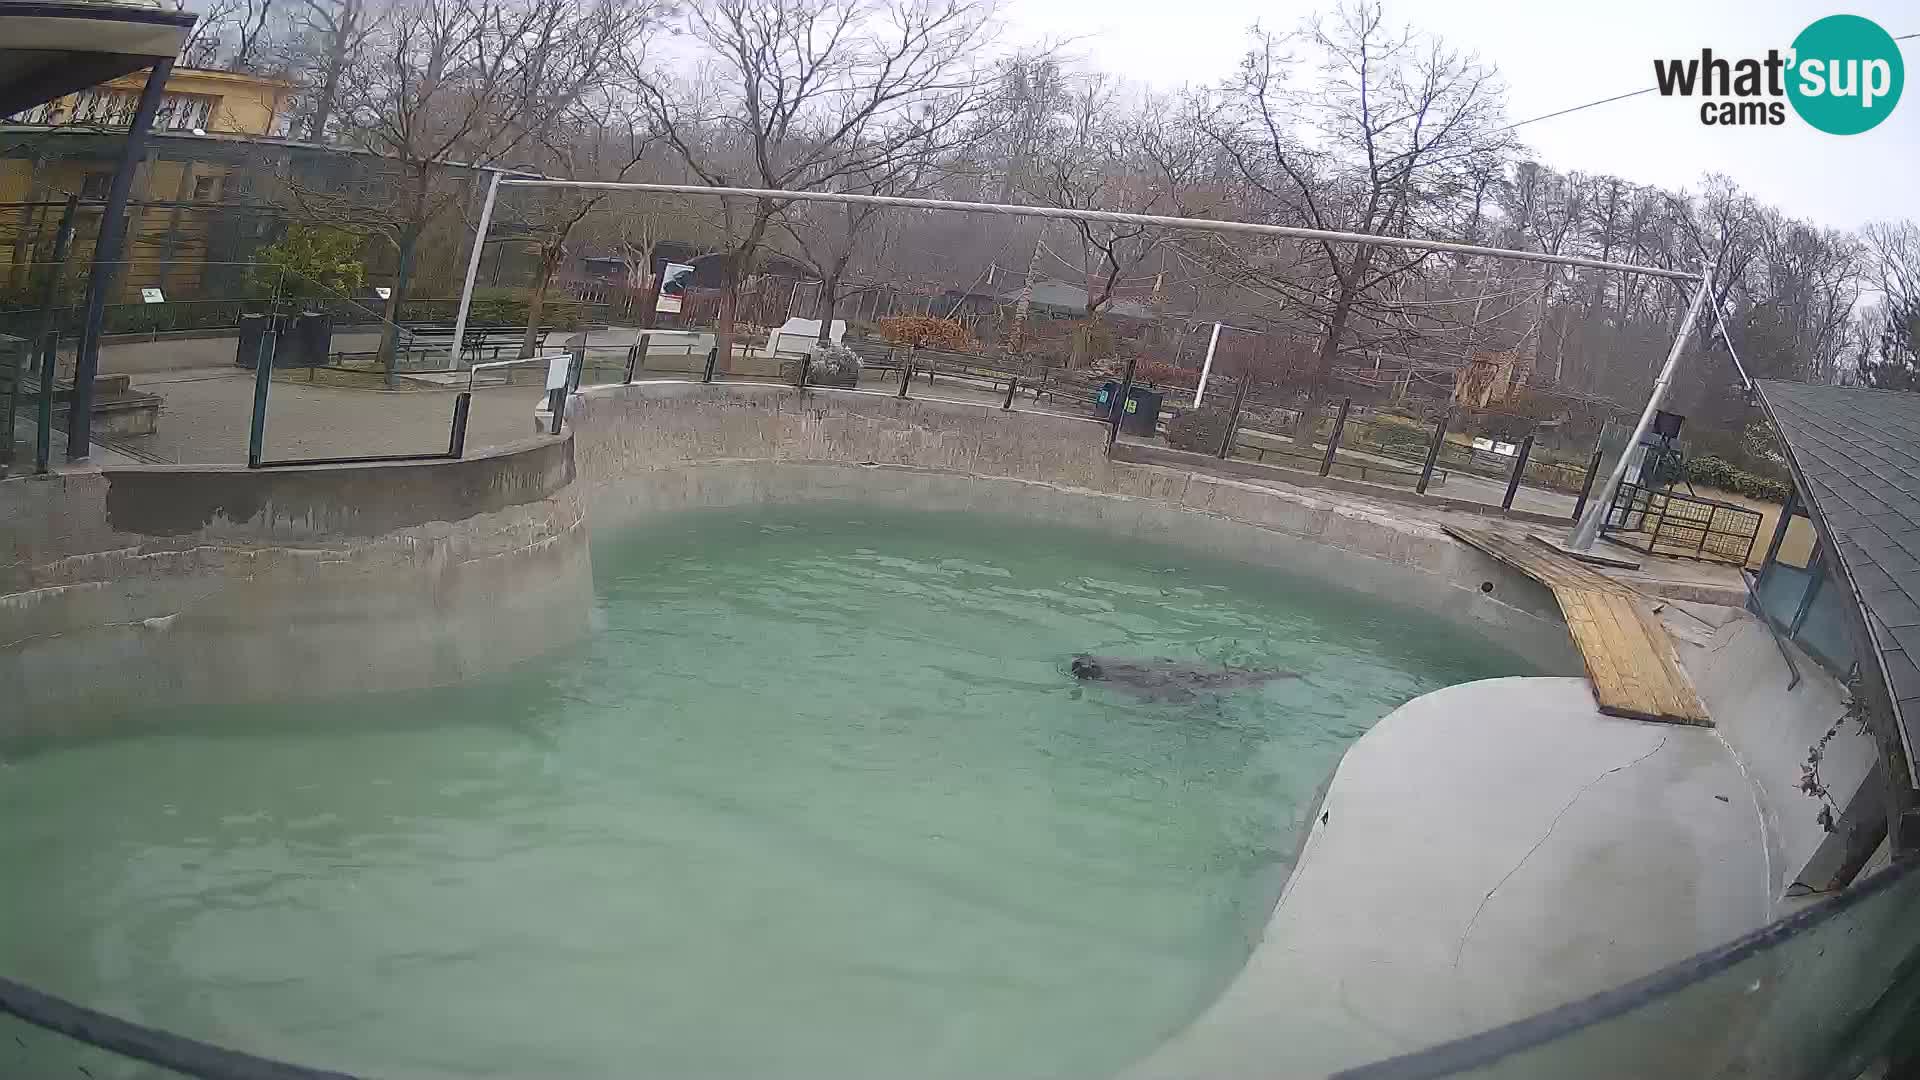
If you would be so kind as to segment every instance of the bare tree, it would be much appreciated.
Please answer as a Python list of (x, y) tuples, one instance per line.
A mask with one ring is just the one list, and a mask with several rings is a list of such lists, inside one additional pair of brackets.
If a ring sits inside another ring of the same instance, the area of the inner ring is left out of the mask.
[[(206, 69), (259, 70), (262, 59), (274, 53), (278, 44), (276, 40), (282, 29), (283, 7), (276, 7), (276, 0), (207, 0), (197, 8), (199, 17), (177, 57), (183, 66)], [(181, 10), (193, 7), (183, 0), (174, 0)]]
[[(881, 210), (873, 204), (813, 204), (791, 208), (776, 221), (785, 238), (780, 250), (819, 278), (813, 312), (819, 323), (815, 345), (823, 349), (832, 342), (832, 328), (842, 284)], [(918, 193), (910, 178), (901, 183), (885, 176), (864, 183), (852, 179), (842, 185), (842, 190), (864, 194), (895, 195)]]
[[(198, 17), (182, 46), (178, 59), (183, 67), (210, 69), (218, 67), (225, 53), (228, 39), (232, 34), (241, 12), (241, 0), (210, 0), (197, 10)], [(183, 2), (178, 4), (180, 10), (190, 10), (189, 6)]]
[(1920, 389), (1920, 229), (1911, 220), (1894, 223), (1874, 223), (1865, 229), (1866, 279), (1880, 298), (1866, 313), (1867, 325), (1863, 332), (1870, 358), (1861, 364), (1860, 376), (1867, 385), (1903, 389)]
[(297, 115), (306, 140), (318, 143), (327, 141), (341, 100), (342, 86), (364, 68), (370, 41), (380, 32), (385, 11), (368, 0), (282, 0), (289, 8), (290, 33), (282, 57), (283, 67), (303, 85)]
[[(1405, 236), (1459, 235), (1477, 190), (1478, 163), (1506, 155), (1511, 144), (1500, 127), (1503, 91), (1492, 70), (1434, 39), (1388, 28), (1376, 3), (1341, 9), (1330, 21), (1313, 21), (1299, 36), (1260, 35), (1211, 117), (1208, 132), (1233, 163), (1261, 213), (1274, 220), (1330, 230)], [(1305, 245), (1270, 245), (1266, 279), (1315, 312), (1321, 341), (1309, 378), (1316, 389), (1298, 430), (1301, 438), (1310, 438), (1323, 386), (1361, 322), (1395, 325), (1377, 312), (1385, 286), (1424, 263), (1428, 254), (1316, 241)], [(1320, 57), (1320, 69), (1311, 87), (1297, 87), (1290, 78), (1296, 46)]]
[[(990, 0), (696, 0), (688, 6), (685, 31), (713, 57), (695, 81), (636, 66), (636, 80), (663, 136), (696, 175), (709, 184), (785, 190), (832, 187), (864, 177), (888, 174), (902, 158), (927, 154), (965, 137), (982, 102), (985, 79), (973, 62), (992, 34)], [(721, 364), (730, 362), (739, 284), (749, 274), (784, 204), (775, 199), (722, 200), (722, 224), (728, 240), (725, 287), (715, 334)]]
[[(624, 181), (640, 165), (657, 138), (636, 109), (616, 91), (604, 87), (591, 90), (536, 136), (531, 145), (539, 150), (538, 163), (553, 174), (574, 179)], [(529, 189), (517, 208), (517, 216), (535, 245), (536, 266), (519, 355), (523, 358), (535, 356), (546, 297), (576, 229), (608, 199), (609, 192), (565, 189)]]
[(236, 35), (234, 53), (229, 63), (235, 71), (256, 71), (256, 62), (269, 33), (270, 21), (273, 17), (274, 0), (240, 0), (240, 14), (236, 22)]
[[(1107, 79), (1086, 79), (1073, 95), (1067, 124), (1040, 179), (1047, 186), (1034, 195), (1057, 206), (1170, 216), (1193, 216), (1216, 208), (1220, 200), (1197, 184), (1211, 150), (1187, 101), (1151, 96), (1131, 106), (1123, 102)], [(1084, 319), (1074, 332), (1068, 366), (1077, 368), (1088, 359), (1090, 337), (1102, 311), (1118, 297), (1123, 281), (1141, 270), (1166, 242), (1180, 240), (1180, 235), (1141, 225), (1075, 220), (1070, 222), (1080, 242), (1080, 272), (1085, 285)]]
[(605, 79), (636, 28), (634, 7), (623, 0), (599, 0), (579, 6), (566, 0), (404, 0), (391, 9), (371, 38), (364, 72), (340, 88), (340, 105), (347, 137), (373, 155), (350, 163), (346, 180), (328, 186), (296, 185), (292, 193), (303, 209), (327, 223), (377, 238), (391, 247), (397, 269), (384, 314), (380, 356), (391, 383), (399, 311), (406, 298), (421, 238), (430, 223), (469, 194), (470, 187), (451, 178), (447, 165), (483, 166), (509, 159), (576, 105), (585, 91)]

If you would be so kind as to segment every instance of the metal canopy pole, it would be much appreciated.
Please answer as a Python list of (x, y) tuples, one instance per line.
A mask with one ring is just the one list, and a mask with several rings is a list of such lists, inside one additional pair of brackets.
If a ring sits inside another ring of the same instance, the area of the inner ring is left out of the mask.
[(1644, 410), (1597, 498), (1588, 504), (1586, 512), (1571, 532), (1566, 546), (1573, 551), (1589, 551), (1598, 538), (1601, 524), (1610, 507), (1632, 459), (1632, 452), (1648, 431), (1668, 392), (1686, 343), (1691, 334), (1712, 286), (1714, 268), (1710, 263), (1698, 278), (1695, 290), (1667, 358), (1657, 378)]
[(152, 66), (124, 141), (120, 165), (113, 175), (94, 250), (85, 315), (78, 344), (68, 420), (67, 458), (71, 461), (85, 461), (89, 457), (94, 386), (107, 297), (115, 283), (124, 246), (127, 210), (134, 172), (143, 156), (148, 136), (173, 67), (173, 59), (165, 58)]
[(504, 185), (722, 197), (744, 197), (780, 202), (819, 202), (982, 213), (1009, 216), (1155, 226), (1176, 230), (1249, 234), (1434, 251), (1633, 273), (1695, 282), (1700, 276), (1690, 272), (1578, 257), (1421, 239), (1226, 220), (1177, 217), (1067, 208), (797, 190), (726, 187), (700, 184), (653, 184), (626, 182), (531, 179), (506, 179)]
[(448, 367), (455, 370), (459, 367), (465, 328), (468, 320), (472, 296), (482, 258), (484, 242), (490, 223), (503, 174), (495, 169), (491, 175), (475, 232), (474, 241), (459, 302)]

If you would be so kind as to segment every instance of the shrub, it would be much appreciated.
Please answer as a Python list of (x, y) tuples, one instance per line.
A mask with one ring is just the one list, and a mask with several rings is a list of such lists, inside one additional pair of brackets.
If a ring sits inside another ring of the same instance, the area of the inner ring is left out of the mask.
[(1412, 421), (1390, 416), (1376, 415), (1373, 422), (1358, 430), (1364, 433), (1359, 441), (1398, 455), (1424, 455), (1432, 439), (1432, 427)]
[(1690, 459), (1686, 465), (1686, 475), (1689, 482), (1709, 486), (1753, 498), (1783, 503), (1790, 490), (1790, 483), (1743, 470), (1722, 458), (1710, 454)]
[(967, 327), (958, 321), (927, 316), (897, 316), (880, 320), (877, 327), (882, 336), (895, 343), (917, 348), (930, 347), (962, 352), (976, 349), (979, 344)]
[(282, 240), (257, 250), (249, 283), (264, 294), (301, 298), (350, 297), (359, 289), (365, 277), (365, 268), (358, 256), (364, 242), (360, 238), (342, 231), (293, 223)]
[(1159, 361), (1143, 361), (1137, 363), (1134, 376), (1136, 382), (1157, 385), (1165, 385), (1189, 387), (1197, 385), (1200, 374), (1198, 370), (1180, 367), (1176, 365)]
[(1199, 409), (1180, 410), (1167, 421), (1165, 438), (1171, 447), (1181, 450), (1209, 453), (1217, 452), (1220, 443), (1225, 434), (1230, 413), (1227, 408), (1203, 407)]
[(850, 348), (841, 344), (834, 344), (814, 352), (809, 369), (809, 382), (841, 386), (856, 386), (863, 368), (861, 358)]

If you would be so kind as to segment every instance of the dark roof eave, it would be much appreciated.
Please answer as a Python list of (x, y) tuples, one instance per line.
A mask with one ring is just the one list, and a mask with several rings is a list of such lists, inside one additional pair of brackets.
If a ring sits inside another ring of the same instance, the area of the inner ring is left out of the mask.
[(1886, 666), (1885, 653), (1873, 628), (1872, 610), (1859, 587), (1852, 569), (1814, 497), (1804, 468), (1766, 390), (1767, 380), (1755, 380), (1754, 387), (1763, 412), (1780, 441), (1788, 468), (1818, 535), (1833, 554), (1833, 562), (1853, 604), (1858, 629), (1864, 639), (1866, 656), (1856, 658), (1865, 670), (1870, 667), (1906, 756), (1909, 784), (1920, 789), (1920, 763), (1915, 760), (1915, 741)]

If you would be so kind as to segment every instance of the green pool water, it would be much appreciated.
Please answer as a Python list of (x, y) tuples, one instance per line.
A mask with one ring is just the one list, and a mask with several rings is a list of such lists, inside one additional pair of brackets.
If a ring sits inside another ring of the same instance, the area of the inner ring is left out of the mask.
[[(1442, 623), (1313, 581), (1071, 530), (987, 518), (846, 508), (696, 512), (595, 541), (597, 604), (590, 638), (497, 675), (452, 688), (281, 706), (152, 710), (116, 719), (116, 737), (0, 747), (0, 973), (126, 1017), (256, 1052), (381, 1076), (1074, 1077), (1106, 1075), (1141, 1056), (1203, 1009), (1241, 966), (1280, 889), (1305, 807), (1348, 743), (1396, 705), (1439, 686), (1526, 668)], [(1183, 701), (1149, 701), (1067, 675), (1077, 652), (1291, 671), (1300, 677)], [(0, 1074), (20, 1074), (27, 1053), (0, 1046)]]

